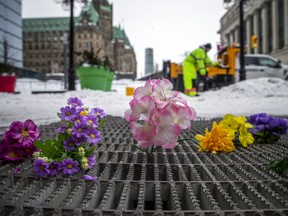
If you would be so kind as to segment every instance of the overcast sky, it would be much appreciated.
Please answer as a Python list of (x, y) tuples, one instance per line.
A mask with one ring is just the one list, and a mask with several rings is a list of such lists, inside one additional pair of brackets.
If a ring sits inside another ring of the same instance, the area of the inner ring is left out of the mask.
[[(153, 48), (154, 54), (154, 64), (158, 63), (159, 69), (162, 69), (162, 60), (170, 60), (173, 62), (181, 63), (183, 61), (185, 52), (190, 51), (205, 43), (210, 42), (213, 47), (209, 54), (212, 59), (215, 59), (216, 50), (216, 46), (220, 41), (220, 35), (216, 33), (220, 28), (220, 18), (225, 14), (226, 10), (223, 5), (223, 0), (107, 0), (113, 3), (113, 26), (121, 25), (124, 29), (136, 53), (138, 76), (144, 74), (145, 66), (145, 48)], [(22, 14), (23, 18), (34, 17), (46, 17), (69, 16), (69, 11), (64, 11), (62, 7), (53, 0), (22, 0)], [(80, 4), (76, 3), (75, 15), (79, 16), (80, 10)]]

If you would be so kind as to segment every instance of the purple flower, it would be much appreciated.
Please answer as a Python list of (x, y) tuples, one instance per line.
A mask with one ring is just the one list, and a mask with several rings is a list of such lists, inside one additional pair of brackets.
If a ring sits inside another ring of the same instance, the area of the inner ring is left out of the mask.
[(93, 115), (88, 115), (86, 118), (87, 125), (95, 128), (99, 126), (98, 121), (98, 120), (97, 116)]
[(15, 149), (15, 153), (23, 158), (26, 157), (31, 157), (35, 151), (36, 152), (38, 150), (33, 143), (29, 146), (25, 147), (21, 144), (19, 143), (15, 143), (14, 145)]
[(91, 169), (96, 163), (96, 156), (93, 154), (91, 154), (88, 159), (88, 168)]
[(58, 174), (61, 170), (61, 163), (57, 162), (51, 162), (49, 165), (49, 176), (54, 176)]
[(76, 115), (76, 109), (75, 107), (65, 106), (67, 107), (63, 107), (60, 109), (61, 113), (60, 112), (59, 117), (62, 119), (60, 120), (69, 121), (74, 121), (74, 119)]
[(35, 172), (37, 176), (43, 177), (47, 177), (49, 174), (49, 168), (48, 170), (49, 164), (43, 161), (43, 159), (36, 159), (34, 162), (34, 168), (33, 166), (34, 172)]
[(17, 161), (23, 159), (22, 156), (17, 153), (16, 150), (15, 146), (11, 145), (7, 145), (5, 144), (6, 142), (7, 141), (3, 140), (2, 141), (0, 144), (1, 145), (0, 152), (0, 158), (1, 158), (6, 161)]
[(76, 123), (80, 124), (84, 124), (86, 121), (86, 116), (77, 115), (74, 121)]
[(70, 158), (66, 159), (65, 158), (62, 162), (62, 169), (64, 174), (67, 174), (71, 175), (80, 171), (79, 164), (77, 161), (74, 161)]
[(283, 118), (276, 118), (272, 116), (267, 115), (266, 113), (258, 113), (260, 114), (255, 114), (249, 117), (247, 121), (254, 125), (253, 126), (252, 133), (257, 143), (276, 143), (279, 139), (280, 141), (280, 135), (285, 135), (288, 131), (288, 120)]
[(102, 109), (98, 108), (92, 108), (90, 114), (94, 114), (98, 116), (96, 117), (104, 118), (106, 115), (104, 111)]
[(68, 105), (70, 105), (74, 107), (78, 107), (76, 106), (80, 107), (84, 105), (83, 104), (81, 100), (79, 98), (75, 97), (74, 98), (72, 97), (68, 99)]
[(86, 133), (87, 143), (90, 144), (97, 144), (101, 139), (100, 132), (97, 130), (93, 128), (89, 128)]
[(19, 167), (17, 167), (13, 169), (12, 172), (14, 174), (16, 174), (21, 173), (22, 169)]
[(4, 133), (4, 139), (9, 140), (14, 139), (12, 140), (17, 140), (17, 142), (22, 144), (25, 148), (25, 146), (29, 146), (34, 143), (35, 140), (39, 138), (40, 134), (37, 127), (33, 121), (29, 119), (24, 122), (25, 123), (18, 121), (14, 121), (10, 126), (9, 130)]
[(288, 133), (288, 120), (284, 118), (279, 118), (279, 127), (282, 129), (279, 133), (283, 135)]
[(61, 134), (66, 133), (66, 131), (68, 128), (66, 124), (63, 124), (59, 127), (61, 128), (56, 129), (56, 133), (63, 133)]
[(70, 137), (68, 137), (64, 142), (64, 148), (69, 152), (73, 151), (75, 148), (74, 140)]
[(277, 119), (274, 119), (270, 120), (268, 123), (267, 121), (266, 128), (267, 129), (271, 131), (275, 129), (275, 128), (279, 126), (279, 121)]
[(75, 124), (72, 128), (72, 133), (73, 137), (78, 138), (82, 138), (80, 137), (85, 136), (87, 130), (87, 126), (85, 124), (81, 123), (75, 123)]
[(85, 175), (84, 174), (83, 179), (90, 181), (95, 181), (99, 178), (96, 176)]

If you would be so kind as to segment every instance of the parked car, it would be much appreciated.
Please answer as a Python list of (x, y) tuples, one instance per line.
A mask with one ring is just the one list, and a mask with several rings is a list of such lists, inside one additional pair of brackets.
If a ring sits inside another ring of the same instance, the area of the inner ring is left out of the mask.
[[(245, 63), (246, 75), (246, 79), (251, 79), (263, 77), (277, 77), (283, 79), (288, 80), (288, 65), (284, 64), (279, 60), (274, 58), (271, 56), (263, 54), (245, 54)], [(237, 67), (237, 71), (238, 73), (240, 67), (239, 60), (238, 58)], [(240, 80), (239, 79), (239, 74), (236, 74), (236, 81)]]

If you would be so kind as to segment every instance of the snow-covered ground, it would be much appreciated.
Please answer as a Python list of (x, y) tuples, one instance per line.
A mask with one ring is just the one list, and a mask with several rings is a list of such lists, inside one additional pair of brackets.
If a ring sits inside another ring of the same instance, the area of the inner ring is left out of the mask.
[[(0, 93), (0, 127), (8, 127), (13, 120), (23, 121), (27, 119), (32, 119), (37, 125), (46, 124), (58, 121), (57, 113), (61, 107), (65, 106), (69, 97), (79, 97), (87, 107), (100, 107), (109, 115), (123, 117), (126, 110), (129, 109), (129, 103), (133, 96), (126, 96), (126, 87), (136, 87), (144, 85), (144, 81), (120, 80), (112, 81), (112, 92), (105, 92), (97, 90), (81, 90), (79, 83), (76, 83), (76, 91), (69, 91), (59, 94), (31, 94), (31, 91), (42, 90), (63, 90), (65, 85), (60, 81), (52, 80), (45, 82), (37, 80), (23, 78), (17, 80), (16, 89), (21, 94), (16, 94)], [(204, 118), (217, 117), (223, 117), (227, 112), (236, 115), (243, 115), (247, 116), (256, 113), (265, 112), (271, 115), (280, 116), (288, 116), (288, 82), (277, 78), (260, 78), (258, 79), (244, 81), (216, 90), (211, 90), (203, 93), (198, 97), (189, 97), (181, 93), (180, 94), (196, 111), (198, 117)]]

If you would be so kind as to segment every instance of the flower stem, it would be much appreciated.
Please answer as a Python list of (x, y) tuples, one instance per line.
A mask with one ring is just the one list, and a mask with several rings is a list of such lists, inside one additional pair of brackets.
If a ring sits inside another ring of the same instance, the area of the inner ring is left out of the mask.
[(149, 149), (145, 150), (135, 145), (131, 145), (138, 149), (144, 152), (148, 152), (148, 150)]
[(202, 149), (203, 152), (206, 152), (203, 148), (199, 143), (198, 140), (191, 138), (187, 138), (185, 139), (181, 139), (176, 142), (188, 141), (192, 141), (198, 146)]

